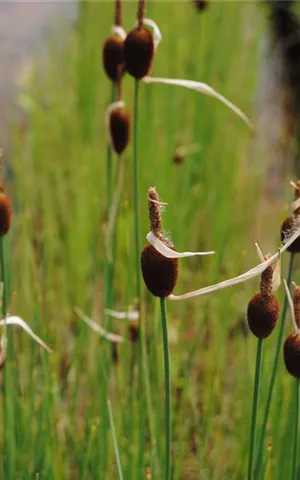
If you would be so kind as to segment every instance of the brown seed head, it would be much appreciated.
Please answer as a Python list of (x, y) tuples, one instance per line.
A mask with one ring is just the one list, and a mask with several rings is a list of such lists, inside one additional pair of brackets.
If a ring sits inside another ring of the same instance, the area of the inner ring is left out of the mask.
[(113, 148), (116, 153), (120, 155), (124, 151), (128, 144), (130, 139), (130, 116), (129, 112), (125, 109), (121, 107), (117, 107), (110, 113), (109, 120), (109, 127), (112, 143)]
[(118, 78), (122, 77), (125, 71), (124, 62), (123, 50), (124, 42), (118, 34), (113, 34), (108, 37), (104, 44), (102, 54), (103, 67), (107, 75), (111, 81), (116, 82)]
[(132, 343), (136, 343), (138, 341), (139, 337), (139, 333), (140, 329), (139, 322), (136, 320), (131, 320), (129, 324), (129, 336), (130, 340)]
[(149, 291), (155, 296), (162, 298), (164, 298), (170, 295), (176, 286), (178, 278), (178, 259), (171, 258), (167, 258), (162, 255), (151, 245), (147, 245), (143, 250), (141, 256), (141, 268), (144, 281)]
[(295, 319), (296, 323), (299, 328), (300, 328), (300, 287), (298, 286), (296, 286), (294, 292), (293, 300)]
[(130, 75), (137, 79), (140, 79), (147, 75), (151, 67), (154, 54), (154, 48), (153, 37), (150, 31), (143, 27), (137, 27), (130, 31), (127, 36), (124, 43), (124, 57), (126, 69)]
[(8, 233), (8, 232), (10, 228), (12, 216), (12, 211), (10, 199), (8, 197), (5, 193), (0, 193), (0, 236), (3, 236)]
[[(264, 296), (268, 296), (272, 295), (273, 279), (273, 275), (274, 269), (273, 265), (271, 265), (265, 269), (261, 275), (260, 290), (261, 295)], [(269, 255), (265, 255), (265, 259), (269, 259)]]
[(284, 360), (287, 371), (293, 376), (300, 379), (300, 333), (291, 333), (286, 339), (284, 345)]
[(160, 202), (159, 196), (155, 188), (151, 187), (150, 187), (148, 191), (148, 207), (150, 223), (150, 228), (153, 233), (159, 238), (162, 238), (162, 222), (160, 206), (158, 202)]
[(251, 331), (256, 337), (261, 339), (266, 338), (271, 334), (275, 327), (279, 316), (280, 310), (280, 306), (277, 298), (273, 295), (268, 296), (264, 296), (260, 293), (256, 293), (249, 302), (247, 310), (247, 316), (249, 327)]
[(208, 0), (193, 0), (196, 7), (199, 11), (202, 11), (206, 9), (208, 5)]
[(178, 165), (182, 163), (184, 159), (184, 155), (181, 153), (175, 152), (173, 156), (173, 163)]
[[(285, 219), (282, 224), (281, 229), (281, 241), (284, 241), (284, 239), (288, 238), (294, 230), (295, 226), (295, 218), (291, 216)], [(299, 253), (300, 251), (300, 237), (298, 237), (287, 249), (288, 252), (293, 253)]]

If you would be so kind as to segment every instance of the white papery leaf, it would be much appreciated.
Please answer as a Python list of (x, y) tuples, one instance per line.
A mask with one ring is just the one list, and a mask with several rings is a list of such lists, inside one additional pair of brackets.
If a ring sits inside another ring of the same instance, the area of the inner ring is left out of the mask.
[(138, 311), (118, 311), (109, 309), (105, 309), (104, 312), (106, 315), (110, 316), (115, 319), (121, 319), (119, 320), (127, 319), (131, 321), (135, 321), (139, 320), (139, 316), (140, 316)]
[(168, 297), (171, 300), (181, 300), (195, 297), (200, 296), (207, 294), (242, 283), (255, 277), (259, 275), (270, 265), (300, 236), (300, 227), (298, 227), (291, 236), (287, 238), (283, 246), (276, 253), (266, 260), (248, 271), (238, 276), (218, 283), (214, 285), (208, 286), (185, 294), (176, 296), (172, 294)]
[(24, 331), (36, 341), (39, 345), (50, 353), (52, 352), (51, 348), (48, 347), (33, 331), (24, 320), (17, 316), (9, 316), (4, 319), (0, 319), (0, 326), (12, 325), (16, 325), (21, 327)]
[(253, 128), (253, 125), (251, 121), (245, 113), (243, 113), (241, 109), (235, 105), (225, 97), (216, 91), (210, 86), (202, 82), (193, 81), (191, 80), (178, 79), (160, 78), (147, 76), (143, 78), (144, 82), (148, 84), (152, 83), (156, 83), (183, 87), (194, 90), (209, 96), (217, 98), (220, 101), (239, 116), (249, 127)]
[(113, 25), (112, 29), (112, 33), (117, 35), (123, 40), (125, 40), (126, 36), (126, 32), (123, 27), (122, 27), (118, 25)]
[(175, 251), (169, 247), (164, 243), (157, 237), (156, 237), (152, 231), (147, 234), (146, 238), (151, 245), (162, 255), (167, 258), (182, 258), (194, 256), (198, 256), (211, 255), (216, 253), (214, 251), (202, 252), (182, 252), (182, 253)]
[(82, 312), (77, 306), (75, 310), (79, 317), (95, 332), (109, 341), (116, 343), (122, 343), (124, 339), (120, 336), (116, 334), (106, 331), (103, 327), (96, 323), (89, 317)]

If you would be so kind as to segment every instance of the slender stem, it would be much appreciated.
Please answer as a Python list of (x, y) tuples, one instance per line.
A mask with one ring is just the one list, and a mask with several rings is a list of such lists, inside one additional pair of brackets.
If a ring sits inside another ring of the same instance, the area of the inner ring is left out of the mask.
[(298, 476), (297, 477), (298, 469), (298, 449), (299, 417), (299, 392), (300, 384), (299, 379), (296, 379), (295, 386), (295, 409), (296, 407), (295, 415), (294, 438), (293, 453), (292, 474), (291, 479), (293, 480), (297, 480)]
[(133, 147), (133, 156), (134, 194), (134, 223), (135, 245), (135, 257), (136, 279), (136, 291), (137, 297), (139, 304), (139, 308), (141, 308), (141, 288), (140, 265), (140, 248), (139, 205), (139, 176), (138, 153), (138, 111), (139, 89), (139, 80), (135, 80), (134, 103), (134, 124)]
[(110, 425), (113, 439), (113, 441), (115, 456), (117, 465), (119, 480), (123, 480), (122, 468), (121, 463), (116, 435), (113, 417), (113, 414), (110, 402), (111, 401), (107, 400), (108, 409)]
[[(3, 334), (7, 336), (6, 359), (6, 364), (4, 368), (3, 405), (4, 407), (4, 446), (5, 452), (4, 457), (5, 473), (8, 479), (14, 477), (15, 446), (14, 404), (12, 398), (12, 394), (14, 378), (13, 369), (9, 367), (11, 358), (13, 357), (12, 346), (12, 335), (10, 331), (6, 332), (6, 327)], [(7, 315), (9, 297), (8, 292), (8, 282), (5, 252), (5, 240), (3, 236), (0, 239), (0, 254), (1, 274), (1, 278), (3, 286), (2, 305), (2, 313), (4, 319)]]
[(258, 339), (257, 346), (256, 362), (255, 373), (253, 396), (252, 413), (251, 426), (250, 447), (249, 452), (248, 478), (248, 480), (253, 480), (253, 470), (254, 450), (255, 446), (256, 426), (257, 411), (259, 392), (260, 381), (262, 360), (263, 348), (263, 339)]
[(121, 4), (121, 0), (116, 0), (115, 3), (115, 25), (117, 26), (121, 26), (122, 20), (122, 16), (121, 18), (122, 13)]
[(164, 358), (165, 389), (165, 398), (166, 420), (166, 449), (165, 456), (166, 454), (165, 465), (165, 480), (171, 480), (171, 392), (170, 369), (169, 352), (168, 335), (167, 318), (166, 307), (166, 303), (164, 298), (160, 298), (161, 312), (162, 328), (163, 336)]
[[(271, 375), (267, 399), (264, 414), (261, 433), (260, 438), (255, 471), (255, 478), (259, 478), (259, 471), (262, 458), (264, 443), (271, 404), (277, 371), (278, 367), (284, 332), (285, 320), (287, 312), (288, 302), (287, 296), (285, 295), (283, 307), (280, 319), (280, 326), (274, 358), (273, 367)], [(292, 278), (293, 268), (294, 264), (295, 254), (292, 253), (290, 256), (289, 267), (287, 279), (287, 284), (290, 288)]]

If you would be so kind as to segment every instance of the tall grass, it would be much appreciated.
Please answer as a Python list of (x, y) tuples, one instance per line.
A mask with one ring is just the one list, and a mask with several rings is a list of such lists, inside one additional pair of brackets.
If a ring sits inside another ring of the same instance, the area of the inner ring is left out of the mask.
[[(119, 362), (112, 367), (109, 345), (86, 328), (73, 312), (76, 305), (102, 323), (104, 295), (103, 267), (105, 243), (106, 181), (106, 138), (104, 114), (110, 99), (111, 87), (101, 68), (101, 46), (110, 29), (113, 16), (113, 2), (80, 3), (78, 19), (72, 30), (59, 41), (52, 38), (43, 71), (34, 71), (26, 93), (30, 109), (25, 129), (16, 126), (13, 146), (11, 195), (15, 202), (16, 215), (12, 238), (12, 282), (15, 293), (13, 307), (35, 327), (55, 352), (48, 358), (26, 339), (14, 332), (14, 359), (19, 384), (7, 400), (14, 413), (14, 476), (66, 479), (87, 478), (117, 478), (117, 468), (111, 435), (107, 398), (111, 401), (116, 439), (124, 478), (144, 478), (149, 467), (153, 478), (162, 478), (165, 435), (161, 432), (164, 419), (163, 360), (159, 305), (143, 290), (143, 317), (150, 386), (148, 393), (141, 389), (135, 377), (140, 353), (128, 340), (119, 348)], [(171, 226), (178, 250), (216, 250), (215, 258), (191, 259), (181, 264), (178, 292), (233, 276), (254, 263), (256, 257), (253, 240), (259, 240), (264, 250), (277, 244), (278, 218), (285, 208), (282, 201), (273, 208), (273, 216), (264, 215), (264, 223), (269, 226), (268, 235), (257, 230), (257, 197), (262, 191), (260, 165), (265, 159), (248, 155), (253, 141), (244, 124), (220, 103), (192, 92), (141, 83), (139, 100), (140, 224), (141, 239), (147, 234), (147, 188), (154, 184), (169, 207), (165, 213), (165, 224)], [(168, 305), (168, 322), (172, 367), (172, 386), (174, 478), (245, 478), (249, 437), (251, 400), (249, 390), (255, 355), (253, 342), (248, 341), (243, 325), (244, 313), (253, 286), (246, 285), (216, 295)], [(159, 24), (164, 37), (155, 58), (153, 74), (206, 81), (251, 115), (256, 86), (259, 60), (257, 54), (263, 26), (263, 13), (255, 3), (211, 3), (203, 16), (197, 13), (190, 2), (150, 2), (147, 15)], [(135, 270), (132, 161), (133, 145), (125, 153), (126, 168), (123, 194), (118, 220), (116, 245), (118, 260), (114, 266), (114, 308), (124, 311), (135, 299)], [(288, 443), (280, 443), (292, 425), (289, 412), (290, 383), (280, 367), (274, 396), (283, 400), (273, 403), (267, 433), (272, 446), (266, 467), (273, 479), (275, 462), (282, 454), (281, 478), (287, 478), (291, 463)], [(177, 165), (172, 162), (175, 146), (200, 143), (201, 150)], [(136, 5), (132, 2), (124, 2), (124, 25), (128, 30), (134, 24)], [(126, 105), (132, 110), (133, 81), (125, 76), (123, 89)], [(267, 375), (274, 345), (274, 336), (266, 344), (263, 377)], [(115, 320), (110, 327), (128, 338), (128, 324)], [(267, 382), (261, 381), (261, 403), (266, 399)], [(117, 171), (113, 159), (112, 178)]]

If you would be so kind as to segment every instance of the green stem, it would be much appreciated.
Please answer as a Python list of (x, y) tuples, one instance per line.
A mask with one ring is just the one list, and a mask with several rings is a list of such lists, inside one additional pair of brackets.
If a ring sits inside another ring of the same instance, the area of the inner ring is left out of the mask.
[[(6, 364), (4, 368), (4, 388), (3, 392), (4, 420), (4, 447), (5, 451), (4, 460), (4, 468), (7, 478), (13, 478), (14, 474), (15, 454), (15, 428), (14, 413), (13, 388), (14, 376), (11, 361), (13, 357), (12, 340), (12, 333), (9, 329), (7, 332), (5, 327), (4, 335), (7, 337), (6, 358)], [(8, 281), (5, 251), (5, 240), (3, 236), (0, 239), (0, 254), (1, 274), (1, 278), (3, 286), (2, 305), (2, 312), (3, 318), (6, 318), (8, 311), (9, 294), (8, 289)]]
[(256, 430), (256, 425), (257, 411), (259, 392), (260, 381), (262, 360), (263, 348), (263, 339), (258, 339), (257, 348), (256, 360), (255, 375), (253, 397), (252, 411), (251, 428), (250, 444), (249, 453), (248, 478), (248, 480), (253, 480), (253, 467), (254, 453)]
[[(285, 321), (286, 316), (287, 312), (288, 302), (287, 296), (285, 295), (283, 307), (280, 319), (280, 327), (277, 342), (273, 365), (266, 404), (264, 414), (260, 439), (256, 464), (255, 471), (255, 478), (259, 478), (259, 471), (262, 458), (264, 442), (266, 433), (266, 429), (268, 421), (270, 410), (273, 393), (280, 355), (281, 350), (284, 331)], [(290, 288), (292, 278), (293, 268), (294, 264), (295, 254), (291, 253), (290, 257), (288, 274), (287, 279), (287, 284)]]
[(295, 386), (295, 404), (296, 412), (295, 410), (294, 431), (294, 438), (293, 453), (292, 474), (291, 479), (293, 480), (297, 480), (298, 464), (298, 443), (299, 421), (299, 390), (300, 384), (299, 379), (296, 379)]
[(139, 175), (138, 152), (138, 111), (139, 89), (139, 80), (135, 80), (134, 101), (134, 121), (133, 144), (133, 165), (134, 187), (134, 223), (135, 249), (135, 257), (136, 279), (136, 291), (137, 297), (139, 304), (139, 308), (141, 308), (141, 288), (140, 265), (140, 237), (139, 214)]
[(118, 446), (117, 442), (115, 429), (111, 405), (109, 400), (107, 401), (109, 417), (110, 424), (113, 440), (114, 449), (117, 466), (119, 479), (123, 480), (122, 468), (121, 463)]
[(166, 303), (164, 298), (160, 298), (161, 312), (162, 329), (163, 335), (164, 359), (165, 388), (165, 398), (166, 420), (166, 449), (165, 456), (166, 454), (165, 465), (165, 480), (171, 480), (171, 392), (170, 369), (169, 353), (168, 334), (167, 318), (166, 307)]

